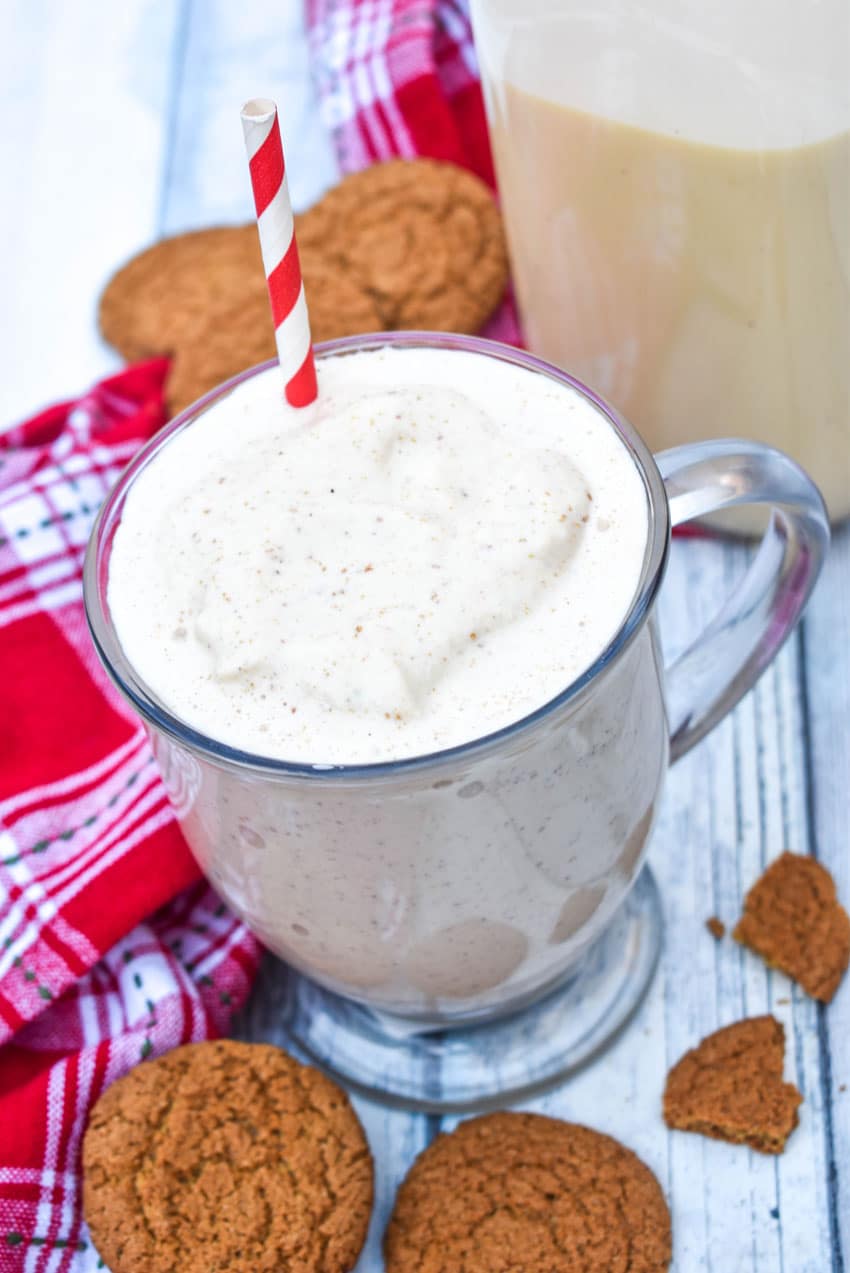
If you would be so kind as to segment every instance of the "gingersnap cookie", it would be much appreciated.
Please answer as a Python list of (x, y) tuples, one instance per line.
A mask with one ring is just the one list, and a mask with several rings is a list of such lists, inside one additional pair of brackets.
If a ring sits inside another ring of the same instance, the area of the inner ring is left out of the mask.
[(191, 343), (181, 341), (174, 346), (173, 357), (166, 384), (167, 399), (171, 413), (176, 414), (231, 377), (249, 368), (276, 356), (275, 336), (270, 313), (268, 294), (263, 277), (261, 287), (255, 287), (228, 304), (223, 297), (217, 305), (206, 312), (200, 312), (193, 326), (195, 335)]
[(810, 996), (826, 1003), (832, 999), (850, 962), (850, 918), (837, 899), (835, 884), (828, 870), (811, 857), (785, 852), (771, 864), (746, 895), (743, 915), (732, 933), (735, 939), (761, 956), (768, 965), (783, 971), (799, 983)]
[(272, 1046), (221, 1041), (188, 1045), (140, 1065), (108, 1088), (92, 1110), (83, 1145), (83, 1208), (97, 1250), (113, 1273), (224, 1273), (287, 1273), (342, 1273), (353, 1268), (367, 1233), (373, 1194), (372, 1163), (364, 1133), (345, 1093), (325, 1076)]
[[(108, 283), (99, 302), (99, 325), (104, 338), (130, 362), (153, 354), (172, 353), (184, 337), (191, 336), (197, 319), (258, 291), (268, 300), (256, 224), (199, 230), (164, 239), (132, 258)], [(238, 341), (240, 332), (230, 332), (231, 338)], [(271, 316), (266, 324), (271, 330)]]
[(744, 1143), (764, 1154), (782, 1153), (788, 1137), (798, 1122), (797, 1110), (803, 1098), (795, 1086), (783, 1081), (784, 1028), (774, 1017), (767, 1015), (737, 1022), (711, 1034), (681, 1058), (668, 1075), (663, 1098), (664, 1119), (669, 1127), (736, 1143)]
[(453, 1133), (441, 1135), (417, 1158), (400, 1189), (384, 1241), (387, 1273), (488, 1273), (521, 1267), (524, 1273), (550, 1273), (561, 1269), (576, 1273), (655, 1273), (668, 1269), (671, 1258), (670, 1214), (657, 1179), (639, 1158), (614, 1139), (587, 1128), (540, 1115), (525, 1113), (495, 1113), (464, 1122)]
[(200, 230), (165, 239), (135, 257), (114, 276), (102, 294), (99, 307), (99, 324), (103, 337), (129, 361), (164, 353), (174, 358), (165, 387), (169, 410), (174, 415), (223, 381), (253, 365), (275, 355), (275, 340), (256, 224)]
[[(294, 220), (314, 343), (362, 333), (411, 328), (475, 333), (495, 309), (506, 286), (508, 263), (500, 215), (487, 186), (461, 168), (429, 160), (396, 161), (376, 166), (346, 178), (311, 209)], [(109, 282), (100, 299), (99, 322), (103, 337), (129, 361), (166, 353), (174, 359), (165, 388), (170, 413), (177, 413), (228, 378), (275, 355), (275, 341), (256, 224), (189, 232), (161, 241), (132, 259)]]
[[(351, 286), (378, 314), (378, 330), (416, 329), (473, 333), (478, 331), (502, 299), (508, 276), (507, 252), (501, 218), (489, 189), (476, 176), (456, 166), (428, 159), (391, 160), (346, 177), (299, 220), (297, 231), (310, 317), (322, 291), (314, 264), (318, 260)], [(342, 321), (332, 334), (322, 321), (316, 339), (347, 334)]]

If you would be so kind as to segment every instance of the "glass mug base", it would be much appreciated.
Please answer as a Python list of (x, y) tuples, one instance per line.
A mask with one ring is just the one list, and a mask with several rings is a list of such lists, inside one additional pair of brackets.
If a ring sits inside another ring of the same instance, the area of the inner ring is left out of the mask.
[(563, 1081), (608, 1048), (636, 1012), (652, 981), (662, 945), (663, 915), (657, 884), (649, 868), (645, 866), (616, 916), (564, 982), (524, 1008), (484, 1024), (423, 1033), (326, 990), (295, 971), (275, 965), (272, 973), (281, 995), (262, 993), (262, 1018), (249, 1010), (238, 1033), (287, 1045), (294, 1043), (307, 1059), (356, 1092), (387, 1105), (431, 1113), (482, 1111), (540, 1092)]

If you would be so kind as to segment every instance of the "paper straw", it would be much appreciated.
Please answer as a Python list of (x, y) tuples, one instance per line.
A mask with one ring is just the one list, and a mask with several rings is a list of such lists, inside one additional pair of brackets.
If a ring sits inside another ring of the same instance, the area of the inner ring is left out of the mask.
[(278, 358), (284, 380), (286, 400), (295, 407), (307, 406), (317, 398), (317, 385), (308, 314), (301, 273), (276, 105), (268, 99), (255, 99), (246, 103), (241, 114), (257, 218), (259, 236), (275, 329)]

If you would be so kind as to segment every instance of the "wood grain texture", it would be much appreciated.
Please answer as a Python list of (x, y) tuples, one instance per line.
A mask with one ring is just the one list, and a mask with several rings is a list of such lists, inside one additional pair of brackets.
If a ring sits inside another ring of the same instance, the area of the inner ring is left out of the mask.
[(252, 220), (253, 210), (239, 111), (244, 101), (263, 95), (277, 101), (292, 203), (297, 212), (311, 205), (336, 179), (338, 168), (311, 93), (306, 42), (300, 4), (294, 2), (234, 4), (229, 0), (182, 0), (182, 19), (178, 45), (179, 68), (172, 89), (166, 183), (160, 212), (160, 232), (170, 234), (203, 225)]
[(97, 296), (117, 264), (154, 237), (161, 194), (172, 75), (171, 53), (180, 13), (179, 0), (166, 0), (154, 6), (138, 0), (119, 5), (31, 3), (27, 0), (12, 0), (2, 6), (0, 41), (0, 162), (4, 176), (4, 193), (0, 203), (0, 242), (3, 246), (3, 374), (0, 378), (0, 420), (8, 425), (54, 399), (76, 395), (94, 379), (120, 364), (99, 340), (94, 321)]
[[(823, 580), (813, 599), (802, 628), (797, 675), (804, 701), (806, 734), (805, 771), (809, 794), (809, 833), (811, 850), (832, 871), (845, 906), (850, 898), (850, 526), (835, 537)], [(843, 1262), (834, 1266), (842, 1272), (850, 1263), (850, 986), (847, 978), (830, 1006), (818, 1010), (818, 1035), (826, 1143), (828, 1157), (827, 1198), (835, 1248), (843, 1252)]]
[[(843, 899), (850, 898), (850, 659), (850, 535), (842, 533), (803, 626), (738, 710), (672, 771), (651, 856), (664, 898), (667, 926), (661, 969), (639, 1015), (606, 1056), (562, 1088), (524, 1106), (591, 1124), (624, 1140), (656, 1171), (673, 1206), (676, 1273), (845, 1273), (850, 1249), (850, 984), (824, 1010), (728, 938), (717, 944), (703, 928), (712, 913), (733, 924), (746, 889), (769, 860), (785, 848), (813, 852), (833, 870)], [(161, 233), (251, 216), (238, 113), (243, 98), (260, 93), (278, 97), (295, 206), (305, 207), (332, 181), (336, 168), (311, 95), (299, 0), (258, 0), (234, 6), (223, 0), (130, 0), (119, 6), (76, 0), (74, 5), (9, 0), (0, 13), (0, 163), (12, 179), (1, 203), (4, 371), (0, 385), (0, 420), (7, 423), (53, 399), (71, 395), (114, 364), (93, 328), (94, 308), (102, 282), (119, 262)], [(800, 1126), (780, 1159), (667, 1130), (659, 1117), (665, 1071), (690, 1045), (721, 1024), (762, 1011), (774, 1011), (787, 1029), (786, 1075), (805, 1093)], [(748, 549), (690, 540), (675, 546), (661, 604), (664, 644), (673, 653), (706, 621), (745, 564)], [(376, 1217), (358, 1273), (379, 1273), (381, 1235), (398, 1183), (412, 1160), (442, 1125), (437, 1118), (401, 1114), (357, 1101), (379, 1167)], [(279, 1025), (282, 969), (270, 960), (238, 1028), (244, 1036), (286, 1042)]]

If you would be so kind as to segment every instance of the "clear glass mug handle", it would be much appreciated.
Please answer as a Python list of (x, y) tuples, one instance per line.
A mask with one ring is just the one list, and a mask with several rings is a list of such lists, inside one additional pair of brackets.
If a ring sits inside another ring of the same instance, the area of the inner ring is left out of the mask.
[(754, 503), (772, 505), (772, 516), (757, 553), (743, 579), (708, 627), (665, 671), (672, 762), (701, 740), (749, 689), (776, 655), (801, 613), (820, 572), (829, 543), (828, 517), (820, 492), (803, 470), (781, 451), (753, 442), (733, 438), (676, 447), (654, 456), (667, 488), (672, 527), (700, 516), (735, 506)]

